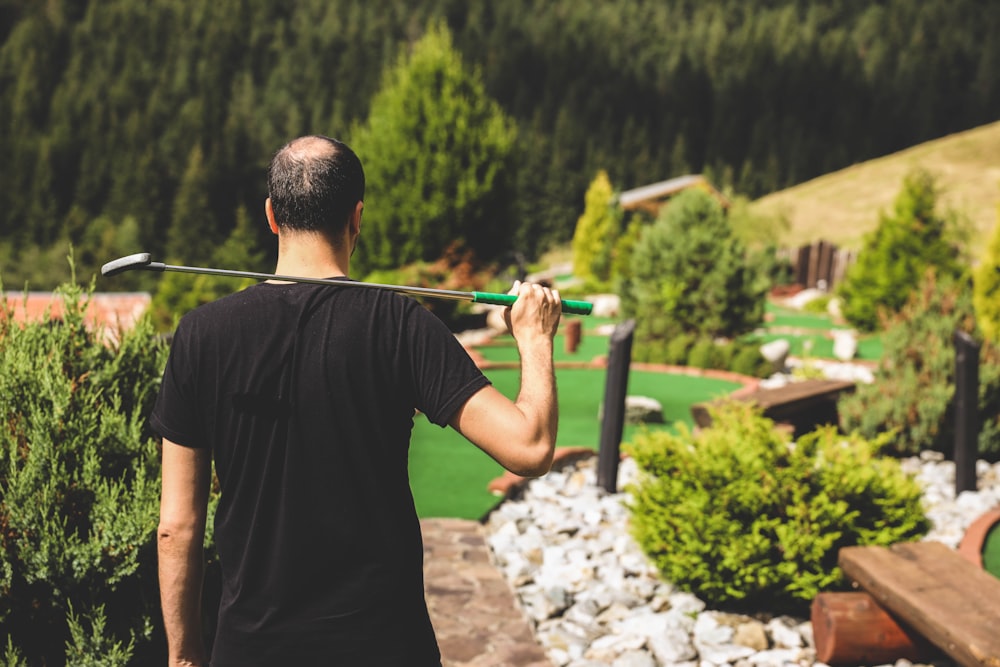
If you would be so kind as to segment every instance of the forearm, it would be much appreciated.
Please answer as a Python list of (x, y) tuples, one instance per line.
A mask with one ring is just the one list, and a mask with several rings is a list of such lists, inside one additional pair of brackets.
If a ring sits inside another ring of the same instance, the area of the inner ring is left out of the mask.
[(530, 458), (542, 460), (539, 473), (545, 473), (551, 465), (558, 428), (558, 407), (556, 383), (553, 359), (553, 340), (543, 336), (534, 339), (518, 341), (518, 347), (521, 359), (521, 383), (515, 406), (523, 416), (523, 436), (521, 440), (527, 448), (535, 450)]
[(161, 525), (158, 534), (159, 578), (162, 609), (167, 640), (169, 664), (198, 666), (207, 664), (202, 633), (201, 605), (203, 574), (203, 527), (200, 532), (197, 526), (185, 527)]

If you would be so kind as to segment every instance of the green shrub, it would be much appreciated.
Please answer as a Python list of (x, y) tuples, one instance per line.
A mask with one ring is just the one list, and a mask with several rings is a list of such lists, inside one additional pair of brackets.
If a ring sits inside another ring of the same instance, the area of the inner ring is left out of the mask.
[(694, 368), (709, 369), (720, 367), (720, 356), (717, 352), (717, 346), (711, 339), (703, 338), (697, 341), (691, 348), (688, 356), (687, 365)]
[(817, 592), (845, 587), (845, 580), (836, 562), (840, 547), (862, 544), (885, 545), (922, 536), (930, 526), (922, 512), (919, 486), (902, 472), (896, 460), (875, 456), (883, 441), (841, 436), (832, 428), (813, 432), (790, 444), (767, 419), (745, 404), (729, 403), (713, 411), (713, 426), (694, 434), (681, 423), (676, 432), (645, 432), (624, 447), (641, 469), (639, 480), (627, 488), (633, 535), (665, 579), (714, 605), (731, 609), (802, 613)]
[(64, 304), (62, 317), (21, 325), (14, 321), (15, 308), (0, 310), (0, 490), (0, 642), (6, 636), (8, 664), (83, 665), (152, 664), (161, 635), (156, 572), (155, 539), (159, 502), (158, 450), (145, 421), (155, 396), (166, 353), (166, 345), (158, 341), (148, 316), (111, 346), (84, 324), (87, 297), (79, 287), (65, 286), (60, 291)]
[(807, 313), (826, 315), (829, 310), (829, 305), (833, 296), (825, 294), (810, 300), (803, 305), (802, 310)]
[(627, 293), (631, 288), (632, 278), (632, 271), (631, 267), (633, 253), (647, 225), (642, 215), (634, 213), (627, 218), (627, 222), (624, 226), (624, 230), (615, 242), (611, 266), (612, 290), (619, 294)]
[(680, 334), (670, 340), (666, 345), (666, 356), (665, 363), (677, 365), (683, 365), (688, 362), (689, 354), (697, 339), (693, 334)]
[(644, 230), (632, 252), (631, 279), (621, 293), (623, 316), (636, 319), (635, 342), (641, 344), (658, 339), (668, 340), (680, 334), (692, 333), (709, 338), (732, 338), (751, 330), (763, 321), (767, 282), (747, 260), (745, 247), (734, 234), (719, 202), (702, 190), (690, 189), (676, 196), (653, 225)]
[(692, 334), (679, 334), (668, 340), (656, 339), (633, 344), (633, 361), (689, 366), (703, 369), (726, 370), (754, 377), (766, 377), (772, 373), (772, 367), (761, 354), (758, 345), (741, 341), (717, 341)]
[[(883, 355), (873, 383), (859, 386), (854, 394), (843, 396), (837, 404), (843, 429), (859, 431), (865, 438), (888, 432), (896, 433), (890, 445), (895, 454), (911, 455), (927, 449), (950, 453), (953, 449), (955, 434), (954, 414), (951, 408), (954, 392), (955, 355), (953, 336), (956, 329), (974, 333), (975, 325), (970, 289), (966, 281), (940, 281), (930, 272), (902, 310), (884, 322)], [(979, 407), (980, 421), (979, 454), (990, 459), (1000, 458), (1000, 349), (987, 342), (980, 349), (980, 386)]]
[(741, 343), (736, 343), (734, 347), (738, 348), (734, 354), (730, 363), (729, 368), (733, 372), (753, 377), (766, 377), (771, 374), (772, 369), (770, 363), (761, 354), (758, 346)]
[(973, 298), (977, 323), (985, 339), (995, 345), (1000, 345), (1000, 223), (993, 232), (990, 240), (984, 250), (979, 264), (974, 271), (974, 291)]

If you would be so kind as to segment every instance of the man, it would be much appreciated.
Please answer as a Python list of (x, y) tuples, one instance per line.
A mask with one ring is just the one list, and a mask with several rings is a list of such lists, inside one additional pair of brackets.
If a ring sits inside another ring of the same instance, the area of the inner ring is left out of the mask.
[(423, 595), (422, 544), (407, 475), (407, 452), (415, 409), (442, 427), (450, 425), (508, 469), (528, 477), (546, 473), (551, 465), (558, 420), (551, 345), (560, 317), (559, 293), (537, 285), (514, 284), (518, 299), (506, 314), (522, 358), (521, 388), (513, 403), (492, 387), (444, 325), (411, 299), (392, 292), (349, 286), (349, 261), (361, 231), (364, 185), (362, 165), (348, 146), (324, 136), (299, 137), (278, 151), (270, 167), (266, 218), (279, 243), (276, 274), (345, 279), (345, 287), (268, 281), (194, 310), (179, 322), (151, 423), (163, 440), (162, 497), (158, 541), (160, 586), (170, 665), (208, 665), (201, 632), (202, 550), (213, 459), (221, 490), (214, 526), (222, 576), (222, 593), (211, 663), (214, 667), (308, 665), (424, 667), (441, 663)]

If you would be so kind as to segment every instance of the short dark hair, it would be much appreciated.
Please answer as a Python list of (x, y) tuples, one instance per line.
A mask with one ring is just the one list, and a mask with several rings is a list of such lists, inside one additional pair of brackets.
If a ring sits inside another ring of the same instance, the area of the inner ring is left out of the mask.
[(268, 171), (268, 188), (275, 220), (279, 227), (301, 231), (341, 232), (359, 201), (364, 201), (365, 177), (360, 160), (351, 148), (339, 140), (320, 135), (310, 135), (292, 140), (276, 152)]

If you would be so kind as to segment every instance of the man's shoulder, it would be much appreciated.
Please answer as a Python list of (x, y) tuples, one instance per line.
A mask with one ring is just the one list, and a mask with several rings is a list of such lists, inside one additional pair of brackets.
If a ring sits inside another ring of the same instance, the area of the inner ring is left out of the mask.
[(202, 327), (216, 322), (223, 323), (228, 322), (241, 311), (254, 311), (260, 308), (267, 299), (266, 290), (259, 289), (260, 285), (254, 285), (244, 289), (200, 305), (181, 316), (179, 321), (178, 328), (195, 326)]

